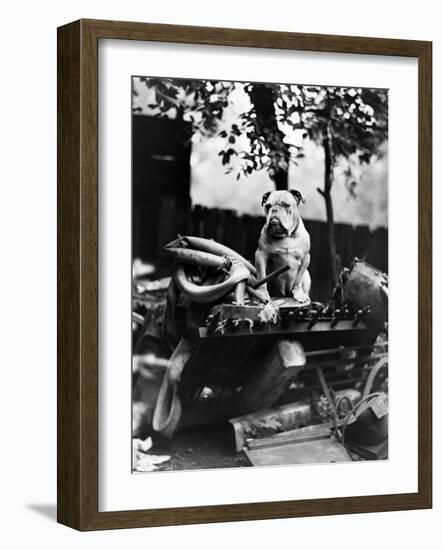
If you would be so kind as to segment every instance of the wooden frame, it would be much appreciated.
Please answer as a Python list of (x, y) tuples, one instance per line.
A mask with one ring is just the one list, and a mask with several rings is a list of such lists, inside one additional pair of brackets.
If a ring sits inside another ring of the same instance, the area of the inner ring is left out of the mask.
[[(432, 164), (432, 46), (431, 42), (307, 34), (91, 20), (80, 20), (58, 28), (58, 522), (82, 530), (138, 527), (368, 512), (428, 508), (432, 507), (432, 374), (431, 370), (432, 264), (431, 176)], [(286, 49), (312, 51), (416, 57), (419, 65), (419, 169), (419, 366), (418, 389), (419, 398), (418, 493), (275, 502), (110, 512), (98, 512), (98, 396), (97, 229), (98, 194), (97, 188), (98, 132), (97, 120), (98, 76), (98, 41), (102, 38)]]

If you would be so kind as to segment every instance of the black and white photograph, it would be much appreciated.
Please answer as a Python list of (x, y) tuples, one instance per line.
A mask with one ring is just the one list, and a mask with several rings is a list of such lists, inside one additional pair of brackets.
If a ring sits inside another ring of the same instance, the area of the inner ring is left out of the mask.
[(389, 184), (388, 89), (302, 83), (240, 82), (137, 75), (128, 84), (132, 107), (132, 319), (132, 399), (132, 469), (134, 473), (163, 471), (320, 464), (388, 460), (388, 190)]
[(86, 550), (146, 547), (156, 550), (224, 550), (249, 545), (255, 550), (272, 550), (280, 545), (336, 550), (355, 545), (358, 550), (427, 548), (442, 537), (443, 495), (439, 466), (443, 461), (443, 371), (437, 363), (443, 352), (443, 290), (438, 281), (443, 278), (443, 185), (434, 184), (443, 179), (441, 116), (443, 40), (436, 2), (398, 5), (377, 0), (361, 7), (348, 0), (297, 3), (280, 0), (261, 6), (251, 0), (143, 2), (130, 1), (24, 2), (4, 4), (2, 126), (2, 315), (2, 548), (27, 549), (44, 540), (45, 550)]

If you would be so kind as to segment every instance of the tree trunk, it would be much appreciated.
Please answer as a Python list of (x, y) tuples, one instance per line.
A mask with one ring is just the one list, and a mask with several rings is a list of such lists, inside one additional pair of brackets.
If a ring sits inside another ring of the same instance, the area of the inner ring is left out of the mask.
[(277, 170), (273, 177), (274, 182), (277, 190), (287, 190), (289, 186), (288, 177), (288, 172), (284, 170), (280, 169), (278, 170)]
[[(277, 123), (274, 104), (275, 96), (273, 88), (263, 84), (252, 84), (249, 94), (251, 101), (255, 108), (257, 127), (257, 131), (264, 137), (269, 148), (272, 149), (276, 145), (269, 140), (269, 136), (275, 136), (289, 158), (289, 154), (287, 145), (283, 143), (284, 134), (280, 130)], [(273, 167), (275, 168), (274, 174), (271, 176), (275, 183), (276, 189), (281, 190), (288, 190), (288, 170), (277, 167)]]
[(331, 191), (333, 180), (333, 138), (329, 123), (323, 135), (323, 146), (325, 158), (324, 183), (324, 188), (318, 190), (325, 200), (327, 224), (327, 234), (329, 254), (330, 273), (333, 285), (334, 287), (338, 280), (338, 276), (340, 268), (340, 260), (337, 252), (335, 234), (334, 218)]

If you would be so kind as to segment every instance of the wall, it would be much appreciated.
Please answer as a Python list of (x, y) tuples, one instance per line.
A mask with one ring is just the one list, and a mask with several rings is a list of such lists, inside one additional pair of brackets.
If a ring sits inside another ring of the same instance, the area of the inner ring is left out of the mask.
[[(55, 335), (56, 231), (55, 219), (56, 26), (81, 17), (135, 20), (186, 24), (231, 26), (307, 32), (383, 36), (435, 40), (435, 152), (442, 151), (443, 41), (437, 1), (395, 3), (378, 0), (358, 4), (349, 0), (301, 2), (275, 0), (271, 3), (230, 0), (215, 4), (204, 0), (157, 2), (79, 0), (75, 2), (17, 1), (3, 5), (1, 112), (2, 141), (0, 234), (2, 238), (1, 303), (1, 448), (2, 528), (0, 537), (6, 548), (25, 548), (29, 547), (94, 549), (101, 544), (109, 548), (194, 549), (248, 546), (258, 550), (272, 547), (341, 549), (346, 548), (436, 548), (441, 540), (442, 496), (443, 404), (440, 396), (443, 379), (441, 366), (442, 342), (442, 285), (435, 285), (435, 332), (435, 510), (290, 520), (79, 534), (54, 523), (55, 483), (55, 373), (56, 339)], [(442, 185), (435, 185), (435, 281), (442, 281)], [(434, 182), (443, 181), (441, 156), (436, 154)]]

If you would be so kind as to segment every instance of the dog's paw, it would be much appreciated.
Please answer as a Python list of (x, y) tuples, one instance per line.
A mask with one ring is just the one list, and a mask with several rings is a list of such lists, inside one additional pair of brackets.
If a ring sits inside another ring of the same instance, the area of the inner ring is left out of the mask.
[(310, 303), (310, 299), (309, 297), (300, 286), (299, 288), (294, 289), (293, 293), (293, 297), (295, 301), (299, 304), (308, 304)]
[(270, 295), (267, 288), (268, 287), (262, 286), (258, 288), (257, 287), (257, 292), (258, 292), (262, 295), (265, 300), (270, 301), (271, 299)]

